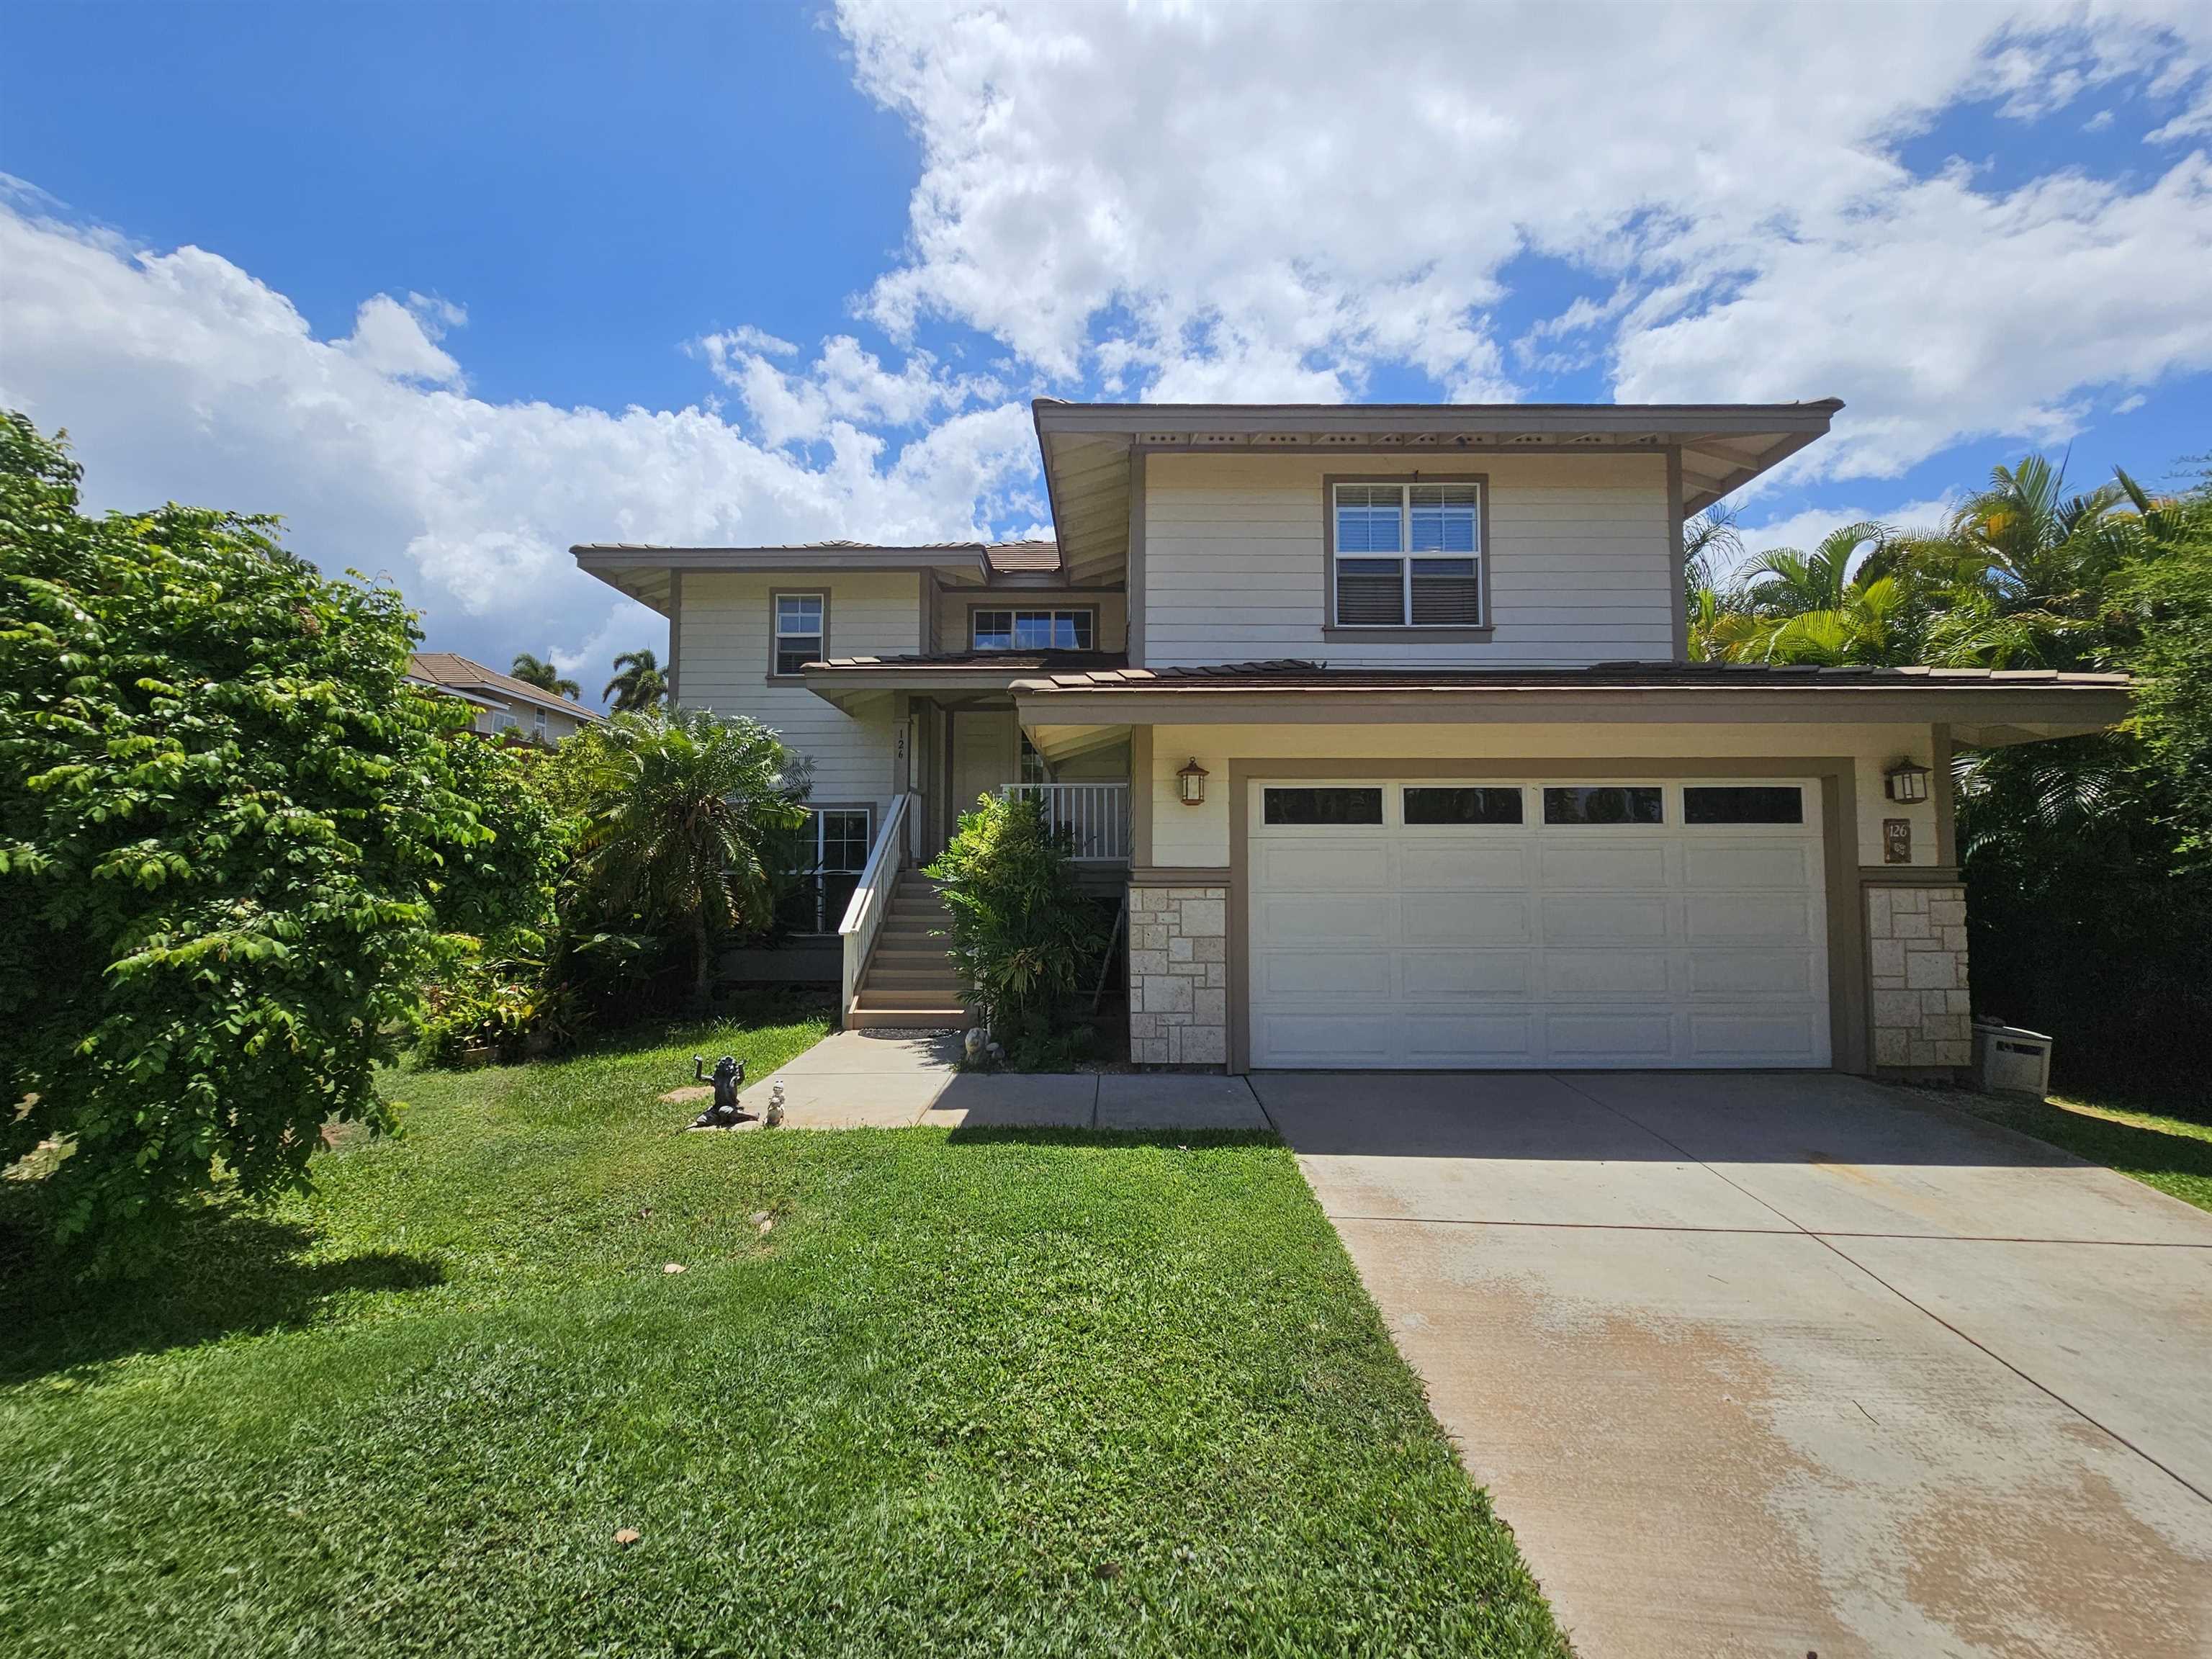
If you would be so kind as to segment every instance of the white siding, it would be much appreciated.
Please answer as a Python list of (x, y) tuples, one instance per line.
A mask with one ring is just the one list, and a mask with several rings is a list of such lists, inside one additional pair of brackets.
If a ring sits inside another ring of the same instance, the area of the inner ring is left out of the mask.
[(724, 714), (749, 715), (772, 727), (813, 763), (813, 798), (823, 802), (888, 802), (892, 787), (894, 734), (890, 697), (866, 718), (850, 717), (797, 682), (769, 682), (772, 592), (824, 592), (830, 595), (827, 654), (836, 656), (916, 653), (921, 647), (921, 588), (913, 572), (850, 572), (810, 575), (687, 572), (684, 578), (678, 661), (682, 703)]
[[(1416, 459), (1366, 454), (1216, 455), (1165, 453), (1148, 456), (1145, 477), (1144, 663), (1152, 667), (1283, 658), (1325, 659), (1333, 666), (1583, 665), (1608, 659), (1669, 660), (1674, 657), (1673, 555), (1664, 455), (1431, 454)], [(1488, 562), (1492, 639), (1480, 643), (1325, 637), (1324, 476), (1409, 473), (1418, 469), (1431, 474), (1481, 473), (1490, 479)]]
[[(1933, 732), (1928, 725), (1821, 724), (1603, 724), (1575, 722), (1548, 725), (1387, 725), (1156, 726), (1153, 729), (1152, 862), (1164, 866), (1223, 866), (1229, 861), (1231, 761), (1342, 758), (1368, 763), (1393, 758), (1519, 761), (1648, 758), (1680, 762), (1743, 757), (1851, 757), (1856, 787), (1857, 856), (1863, 865), (1882, 863), (1882, 821), (1900, 817), (1911, 823), (1914, 864), (1939, 863), (1935, 800), (1903, 807), (1885, 799), (1882, 769), (1900, 755), (1933, 764)], [(1180, 804), (1176, 773), (1191, 757), (1211, 772), (1206, 800), (1195, 807)]]

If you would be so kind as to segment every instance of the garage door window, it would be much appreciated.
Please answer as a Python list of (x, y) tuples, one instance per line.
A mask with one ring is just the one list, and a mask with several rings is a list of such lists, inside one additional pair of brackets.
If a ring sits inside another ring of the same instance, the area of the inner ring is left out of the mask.
[(1690, 787), (1683, 789), (1685, 821), (1690, 825), (1749, 824), (1798, 824), (1803, 822), (1802, 790), (1796, 787)]
[(1263, 821), (1272, 826), (1378, 825), (1382, 822), (1381, 787), (1267, 787), (1263, 792)]
[(1518, 825), (1524, 822), (1522, 791), (1516, 787), (1408, 787), (1403, 790), (1404, 822), (1407, 826)]
[(1547, 787), (1544, 791), (1544, 822), (1548, 825), (1657, 825), (1664, 823), (1663, 790), (1656, 786)]

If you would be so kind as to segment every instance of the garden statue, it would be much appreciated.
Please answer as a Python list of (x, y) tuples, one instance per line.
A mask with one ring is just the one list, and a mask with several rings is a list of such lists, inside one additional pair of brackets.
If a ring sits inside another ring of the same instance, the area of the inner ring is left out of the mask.
[(744, 1115), (739, 1110), (738, 1096), (744, 1078), (744, 1064), (726, 1054), (718, 1060), (710, 1080), (704, 1070), (703, 1056), (695, 1055), (695, 1083), (711, 1082), (714, 1091), (714, 1103), (694, 1121), (693, 1127), (731, 1127), (744, 1120)]
[(767, 1127), (779, 1127), (783, 1122), (785, 1109), (784, 1085), (780, 1080), (770, 1084), (771, 1097), (763, 1121)]

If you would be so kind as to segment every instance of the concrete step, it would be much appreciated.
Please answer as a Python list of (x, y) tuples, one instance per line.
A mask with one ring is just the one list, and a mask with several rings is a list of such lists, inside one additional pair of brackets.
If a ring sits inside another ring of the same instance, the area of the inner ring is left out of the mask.
[(854, 1006), (874, 1011), (884, 1011), (941, 1008), (957, 1005), (957, 988), (910, 989), (881, 988), (872, 981), (860, 989)]
[(931, 1008), (900, 1009), (872, 1009), (856, 1006), (850, 1012), (846, 1022), (848, 1029), (959, 1030), (967, 1028), (971, 1019), (966, 1009), (955, 1006)]
[(894, 1006), (885, 999), (890, 996), (919, 996), (938, 1006), (957, 1001), (965, 988), (957, 976), (939, 973), (880, 973), (871, 971), (860, 989), (859, 998), (879, 1006)]

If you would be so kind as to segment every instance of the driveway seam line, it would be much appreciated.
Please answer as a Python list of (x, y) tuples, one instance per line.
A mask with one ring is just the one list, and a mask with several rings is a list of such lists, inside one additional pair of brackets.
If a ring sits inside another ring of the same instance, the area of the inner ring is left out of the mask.
[(2142, 1459), (2208, 1504), (2212, 1504), (2212, 1495), (2069, 1400), (1917, 1301), (1828, 1239), (1802, 1225), (1760, 1195), (1743, 1187), (1674, 1140), (1617, 1107), (1579, 1088), (1565, 1078), (1553, 1073), (1551, 1076), (1584, 1098), (1676, 1149), (1687, 1158), (1790, 1224), (1791, 1228), (1814, 1240), (1918, 1312), (1999, 1364), (2013, 1374)]
[(1240, 1074), (1240, 1078), (1269, 1129), (1287, 1145), (1288, 1138), (1283, 1135), (1279, 1125), (1274, 1121), (1264, 1101), (1251, 1081), (1249, 1074)]

